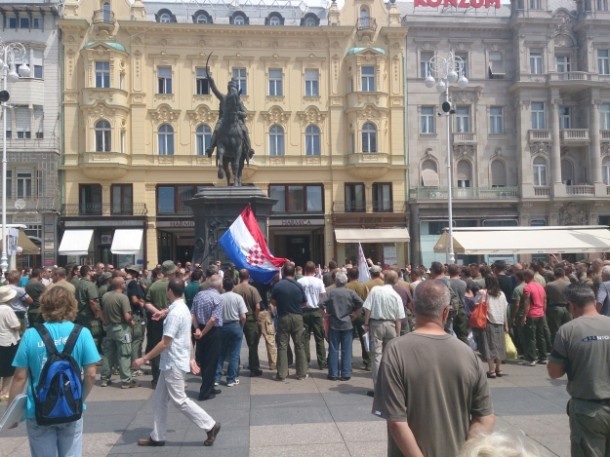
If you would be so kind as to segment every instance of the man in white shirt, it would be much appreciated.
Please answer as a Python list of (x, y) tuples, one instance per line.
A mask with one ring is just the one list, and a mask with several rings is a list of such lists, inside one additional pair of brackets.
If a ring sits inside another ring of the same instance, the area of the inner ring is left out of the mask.
[(307, 363), (308, 366), (311, 358), (309, 345), (310, 339), (310, 334), (313, 333), (316, 346), (317, 359), (319, 370), (327, 369), (326, 351), (324, 342), (325, 338), (325, 333), (323, 319), (319, 306), (320, 299), (324, 296), (326, 292), (323, 280), (315, 276), (316, 266), (313, 261), (308, 261), (304, 267), (304, 276), (297, 281), (303, 286), (307, 300), (307, 305), (303, 308), (304, 338), (304, 345)]
[(168, 300), (172, 304), (166, 309), (157, 311), (153, 316), (154, 321), (164, 317), (162, 340), (148, 353), (133, 362), (133, 369), (139, 369), (141, 365), (160, 354), (160, 374), (155, 390), (154, 397), (153, 430), (149, 437), (137, 441), (139, 446), (164, 446), (167, 432), (167, 421), (168, 401), (171, 400), (178, 409), (202, 430), (207, 432), (207, 439), (202, 443), (206, 446), (212, 446), (220, 429), (221, 423), (217, 422), (185, 394), (185, 374), (190, 371), (197, 375), (200, 370), (195, 361), (191, 340), (191, 314), (183, 299), (185, 284), (180, 278), (174, 278), (169, 281), (167, 291)]

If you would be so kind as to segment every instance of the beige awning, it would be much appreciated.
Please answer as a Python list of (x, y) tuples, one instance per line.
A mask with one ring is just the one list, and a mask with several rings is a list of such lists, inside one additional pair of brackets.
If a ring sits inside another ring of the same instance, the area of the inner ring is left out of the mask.
[(141, 249), (143, 237), (143, 229), (115, 229), (111, 247), (111, 253), (118, 255), (136, 255)]
[[(610, 251), (610, 232), (606, 226), (551, 226), (547, 227), (511, 227), (479, 228), (453, 228), (454, 253), (477, 255), (492, 254), (534, 254), (557, 253), (598, 253)], [(448, 232), (446, 229), (434, 247), (434, 252), (440, 253), (447, 252), (449, 239)]]
[[(36, 255), (40, 254), (40, 249), (37, 245), (33, 243), (24, 231), (20, 229), (18, 238), (17, 242), (17, 246), (22, 248), (21, 255)], [(0, 235), (0, 251), (2, 248), (2, 240)], [(0, 230), (1, 233), (1, 227)]]
[(439, 177), (436, 171), (429, 169), (423, 169), (421, 173), (422, 183), (423, 187), (439, 187)]
[(410, 239), (407, 228), (378, 228), (376, 229), (335, 229), (335, 236), (337, 243), (381, 243), (404, 242), (408, 242)]
[(90, 229), (85, 230), (66, 230), (63, 235), (58, 251), (59, 255), (73, 256), (88, 255), (91, 242), (94, 230)]

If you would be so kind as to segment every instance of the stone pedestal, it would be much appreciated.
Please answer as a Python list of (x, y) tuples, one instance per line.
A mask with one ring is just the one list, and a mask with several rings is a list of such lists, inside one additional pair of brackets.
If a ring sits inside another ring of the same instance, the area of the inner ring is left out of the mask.
[(195, 225), (195, 244), (193, 250), (193, 264), (200, 263), (203, 267), (216, 260), (229, 261), (223, 250), (218, 243), (220, 238), (248, 204), (250, 204), (263, 234), (267, 235), (267, 219), (276, 200), (268, 198), (260, 188), (247, 186), (237, 187), (204, 187), (186, 204), (192, 208)]

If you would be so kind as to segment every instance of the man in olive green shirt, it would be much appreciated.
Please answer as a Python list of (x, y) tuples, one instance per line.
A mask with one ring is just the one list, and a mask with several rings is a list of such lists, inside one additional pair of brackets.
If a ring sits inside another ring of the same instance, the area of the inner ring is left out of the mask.
[(111, 280), (112, 290), (105, 293), (102, 297), (103, 318), (106, 335), (103, 342), (105, 356), (103, 360), (101, 375), (101, 387), (109, 386), (112, 366), (118, 366), (123, 390), (137, 386), (131, 375), (131, 361), (132, 351), (131, 347), (132, 335), (131, 329), (133, 324), (130, 301), (124, 293), (126, 287), (124, 277), (119, 276)]
[[(169, 305), (167, 294), (167, 288), (169, 281), (176, 275), (177, 267), (172, 260), (166, 260), (161, 267), (161, 271), (157, 277), (158, 279), (147, 289), (145, 300), (145, 307), (147, 314), (147, 340), (146, 353), (150, 352), (162, 340), (163, 334), (163, 325), (164, 317), (160, 317), (159, 311), (165, 310)], [(151, 386), (155, 389), (159, 376), (159, 370), (160, 356), (156, 356), (151, 360), (152, 374)]]
[(546, 315), (549, 328), (551, 335), (551, 341), (554, 341), (557, 332), (560, 326), (573, 319), (567, 307), (567, 301), (565, 297), (565, 291), (571, 283), (570, 280), (565, 277), (565, 273), (563, 267), (556, 267), (554, 270), (554, 280), (547, 283), (545, 289), (547, 296), (547, 304)]
[(97, 348), (100, 353), (103, 353), (101, 345), (102, 341), (102, 313), (99, 304), (99, 299), (98, 288), (92, 281), (93, 273), (89, 266), (85, 265), (80, 268), (80, 274), (81, 278), (76, 285), (76, 296), (78, 304), (78, 313), (76, 319), (76, 323), (88, 328), (91, 332)]

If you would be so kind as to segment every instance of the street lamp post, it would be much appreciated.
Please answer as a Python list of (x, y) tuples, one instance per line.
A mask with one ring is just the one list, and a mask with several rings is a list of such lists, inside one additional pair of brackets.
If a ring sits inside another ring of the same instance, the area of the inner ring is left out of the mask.
[(452, 189), (452, 159), (451, 136), (451, 128), (450, 115), (456, 112), (450, 100), (449, 93), (449, 86), (456, 83), (460, 89), (465, 89), (469, 82), (464, 75), (464, 60), (460, 57), (455, 55), (452, 49), (449, 53), (446, 57), (436, 56), (432, 57), (429, 62), (429, 73), (425, 80), (426, 87), (431, 88), (435, 86), (439, 93), (444, 93), (444, 101), (441, 106), (443, 112), (446, 118), (446, 136), (447, 158), (448, 190), (448, 208), (449, 230), (449, 240), (447, 256), (447, 263), (451, 264), (455, 263), (455, 259), (453, 233), (453, 212)]
[[(21, 77), (30, 77), (30, 70), (26, 61), (27, 51), (23, 44), (16, 42), (6, 43), (0, 40), (0, 65), (2, 72), (2, 91), (0, 91), (0, 101), (2, 106), (3, 128), (2, 171), (2, 252), (0, 260), (0, 269), (4, 272), (8, 269), (7, 238), (7, 161), (7, 103), (10, 97), (8, 90), (8, 81), (14, 82)], [(16, 67), (19, 63), (19, 68), (17, 73)]]

